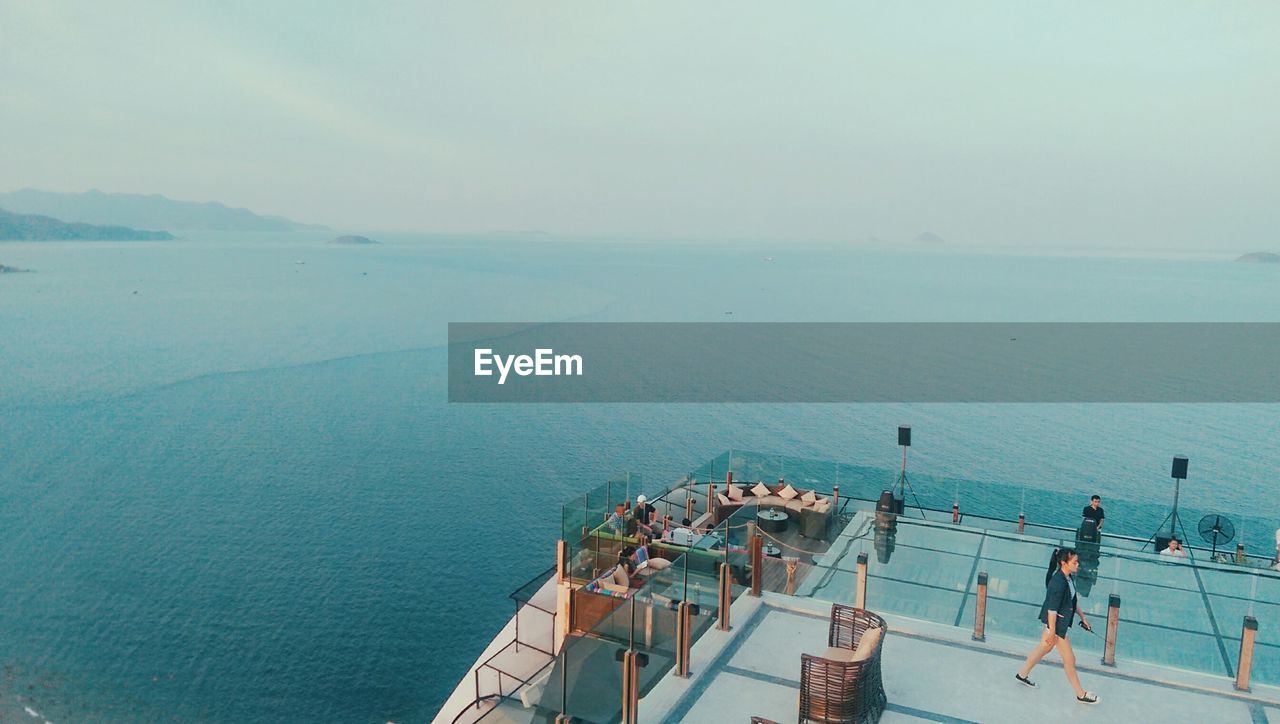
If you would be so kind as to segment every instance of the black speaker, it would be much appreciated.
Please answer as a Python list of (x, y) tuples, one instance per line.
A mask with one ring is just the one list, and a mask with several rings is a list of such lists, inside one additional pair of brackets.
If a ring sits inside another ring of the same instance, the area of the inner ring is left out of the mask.
[(1173, 459), (1171, 477), (1176, 479), (1183, 480), (1187, 479), (1188, 458), (1184, 456), (1175, 456)]
[(911, 426), (899, 426), (898, 431), (898, 446), (911, 446)]
[(1095, 543), (1099, 541), (1100, 535), (1097, 529), (1097, 523), (1093, 519), (1087, 518), (1083, 518), (1077, 532), (1076, 538), (1077, 542), (1082, 542)]

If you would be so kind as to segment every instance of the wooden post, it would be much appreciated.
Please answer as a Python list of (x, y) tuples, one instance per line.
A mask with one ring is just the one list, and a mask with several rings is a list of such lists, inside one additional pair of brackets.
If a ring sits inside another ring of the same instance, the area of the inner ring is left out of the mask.
[(860, 609), (865, 609), (867, 581), (868, 555), (864, 552), (860, 552), (857, 557), (857, 586), (856, 591), (855, 606)]
[(623, 652), (622, 663), (622, 724), (638, 724), (638, 706), (639, 692), (637, 652), (629, 649)]
[(691, 643), (691, 604), (685, 600), (677, 604), (676, 615), (676, 628), (675, 675), (684, 678), (689, 676), (689, 659)]
[(984, 571), (978, 574), (977, 583), (977, 600), (975, 609), (974, 630), (972, 639), (976, 641), (985, 641), (985, 618), (988, 589), (988, 573)]
[(1018, 523), (1017, 534), (1025, 534), (1025, 513), (1020, 513), (1018, 517)]
[(732, 600), (732, 576), (729, 564), (725, 563), (720, 566), (719, 575), (718, 616), (718, 630), (726, 631), (730, 630), (730, 608)]
[(691, 521), (695, 518), (694, 511), (695, 500), (692, 495), (690, 490), (686, 492), (685, 517)]
[(752, 569), (751, 595), (757, 598), (761, 596), (762, 580), (763, 571), (762, 568), (762, 554), (763, 538), (759, 534), (753, 533), (750, 538), (749, 550)]
[(952, 524), (958, 524), (959, 518), (959, 509), (958, 502), (953, 502), (952, 515)]
[(568, 567), (568, 552), (566, 540), (561, 539), (557, 541), (556, 552), (556, 569), (557, 583), (563, 583), (567, 578), (569, 574)]
[(731, 470), (726, 472), (726, 491), (734, 482), (733, 478), (733, 474)]
[(1250, 691), (1250, 681), (1254, 646), (1258, 624), (1256, 618), (1252, 616), (1245, 616), (1243, 622), (1238, 670), (1234, 685), (1236, 690), (1245, 691)]
[(1245, 548), (1244, 543), (1240, 542), (1237, 545), (1235, 555), (1235, 562), (1239, 564), (1246, 562)]
[(1121, 600), (1117, 594), (1111, 594), (1109, 598), (1109, 606), (1102, 664), (1109, 666), (1115, 666), (1115, 651), (1118, 628), (1119, 611)]

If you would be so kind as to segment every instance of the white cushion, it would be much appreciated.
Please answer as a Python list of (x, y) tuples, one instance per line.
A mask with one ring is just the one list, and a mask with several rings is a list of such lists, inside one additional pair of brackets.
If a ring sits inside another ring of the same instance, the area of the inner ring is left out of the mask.
[(808, 491), (801, 495), (801, 500), (804, 504), (808, 505), (812, 505), (816, 501), (817, 497), (814, 491)]
[(719, 493), (718, 492), (717, 497), (718, 502), (722, 505), (729, 505), (733, 502), (727, 497), (723, 494)]
[(787, 502), (785, 506), (787, 510), (799, 513), (805, 505), (798, 499), (794, 499)]
[(777, 495), (769, 495), (764, 497), (759, 498), (759, 506), (763, 508), (770, 507), (783, 508), (787, 501)]
[(762, 482), (757, 484), (750, 490), (754, 495), (760, 498), (770, 495), (770, 490)]
[(649, 568), (660, 571), (668, 568), (673, 564), (670, 560), (659, 558), (652, 558), (647, 561)]
[(788, 502), (800, 494), (788, 483), (782, 490), (776, 494)]
[(883, 629), (877, 627), (871, 628), (864, 632), (853, 655), (852, 661), (861, 661), (871, 657), (882, 635)]
[(730, 484), (726, 492), (729, 499), (736, 502), (742, 501), (743, 496), (742, 488), (735, 484)]
[(630, 590), (629, 586), (619, 585), (610, 580), (601, 581), (601, 587), (608, 591), (616, 593), (628, 593)]
[(621, 564), (615, 567), (612, 576), (612, 582), (620, 586), (629, 587), (630, 580), (625, 569)]
[(854, 661), (854, 656), (855, 652), (853, 650), (834, 647), (828, 647), (821, 657), (829, 660), (848, 663)]

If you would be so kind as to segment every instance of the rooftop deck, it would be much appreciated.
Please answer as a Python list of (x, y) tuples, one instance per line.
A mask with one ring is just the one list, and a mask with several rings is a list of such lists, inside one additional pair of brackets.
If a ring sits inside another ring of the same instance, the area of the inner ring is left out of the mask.
[[(1073, 532), (1062, 525), (1028, 525), (1021, 534), (1010, 521), (971, 517), (953, 523), (949, 511), (909, 510), (885, 527), (868, 500), (843, 498), (821, 535), (801, 535), (795, 524), (775, 532), (762, 530), (752, 505), (739, 510), (716, 526), (718, 546), (677, 554), (671, 568), (651, 577), (628, 598), (609, 601), (606, 610), (578, 624), (563, 647), (505, 699), (490, 699), (458, 721), (551, 722), (561, 711), (582, 721), (611, 722), (621, 718), (621, 677), (616, 652), (629, 648), (649, 655), (640, 675), (640, 721), (748, 721), (752, 715), (787, 723), (796, 719), (801, 653), (823, 653), (830, 603), (854, 603), (860, 553), (867, 564), (866, 606), (890, 622), (882, 658), (888, 705), (884, 721), (1002, 721), (1098, 719), (1119, 720), (1280, 721), (1280, 609), (1280, 575), (1253, 561), (1219, 563), (1200, 550), (1187, 562), (1144, 551), (1141, 538), (1106, 535), (1100, 545), (1085, 546), (1077, 579), (1081, 606), (1102, 633), (1112, 597), (1120, 598), (1114, 667), (1101, 665), (1103, 639), (1076, 628), (1071, 635), (1085, 686), (1103, 698), (1096, 708), (1076, 703), (1052, 652), (1035, 672), (1038, 690), (1020, 686), (1011, 678), (1038, 635), (1045, 567), (1054, 546), (1076, 546)], [(620, 543), (599, 533), (607, 501), (633, 494), (629, 480), (624, 494), (612, 488), (566, 507), (565, 524), (574, 587), (591, 579)], [(683, 600), (698, 602), (702, 609), (694, 627), (689, 678), (674, 676), (675, 617), (670, 604)], [(706, 511), (708, 483), (685, 481), (656, 497), (659, 509)], [(1249, 693), (1234, 690), (1244, 616), (1259, 620)], [(748, 587), (754, 570), (746, 543), (753, 532), (780, 548), (780, 556), (760, 559), (763, 597), (752, 596)], [(718, 630), (715, 569), (723, 562), (733, 573), (729, 631)], [(979, 574), (986, 573), (985, 641), (972, 641)], [(556, 589), (554, 577), (541, 593)], [(454, 720), (448, 706), (441, 720)]]

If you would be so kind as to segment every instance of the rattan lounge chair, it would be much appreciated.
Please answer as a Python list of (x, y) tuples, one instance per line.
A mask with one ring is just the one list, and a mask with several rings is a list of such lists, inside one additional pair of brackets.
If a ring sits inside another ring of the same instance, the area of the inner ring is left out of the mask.
[[(887, 703), (882, 683), (880, 659), (887, 627), (883, 619), (875, 614), (864, 610), (833, 604), (827, 652), (821, 657), (802, 653), (799, 722), (854, 722), (862, 724), (878, 721)], [(867, 636), (875, 628), (875, 634)]]

